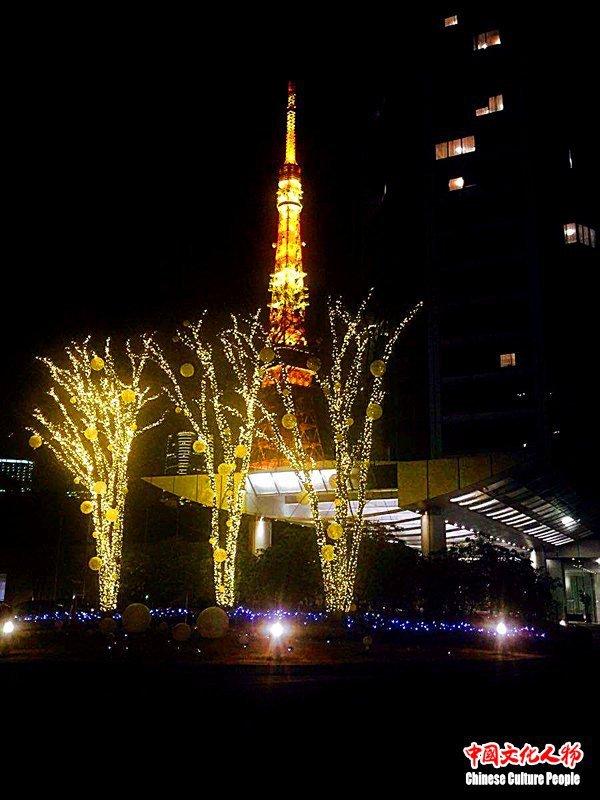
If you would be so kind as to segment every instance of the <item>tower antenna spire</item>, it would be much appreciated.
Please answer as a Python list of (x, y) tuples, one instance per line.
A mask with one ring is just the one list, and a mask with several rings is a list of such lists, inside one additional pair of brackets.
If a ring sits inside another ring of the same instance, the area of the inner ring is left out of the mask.
[(288, 84), (286, 123), (285, 161), (279, 172), (277, 196), (278, 224), (277, 240), (275, 244), (275, 267), (270, 279), (270, 338), (272, 342), (292, 347), (306, 345), (305, 322), (305, 310), (308, 304), (308, 293), (304, 283), (306, 274), (303, 270), (300, 219), (302, 204), (301, 170), (297, 162), (296, 147), (296, 84), (290, 80)]
[(294, 81), (288, 81), (288, 88), (287, 112), (286, 127), (286, 145), (285, 164), (296, 164), (296, 134), (295, 130), (296, 116), (296, 89)]

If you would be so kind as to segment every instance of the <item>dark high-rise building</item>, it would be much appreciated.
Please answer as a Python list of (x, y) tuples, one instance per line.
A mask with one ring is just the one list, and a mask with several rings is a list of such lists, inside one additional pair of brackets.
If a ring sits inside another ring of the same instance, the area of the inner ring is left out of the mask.
[(9, 458), (0, 458), (0, 493), (21, 494), (30, 492), (32, 488), (32, 484), (34, 463), (30, 460)]
[(433, 456), (497, 449), (523, 449), (536, 454), (547, 452), (561, 435), (561, 420), (574, 386), (565, 367), (582, 346), (580, 317), (586, 301), (580, 295), (598, 261), (597, 205), (592, 207), (584, 143), (576, 129), (571, 95), (548, 67), (547, 36), (501, 4), (487, 3), (465, 13), (453, 6), (432, 22), (432, 63), (426, 107), (427, 211), (429, 322), (429, 409), (430, 449)]
[(180, 475), (195, 474), (201, 472), (200, 456), (193, 452), (193, 444), (197, 437), (194, 431), (184, 431), (170, 434), (167, 441), (165, 459), (165, 475)]

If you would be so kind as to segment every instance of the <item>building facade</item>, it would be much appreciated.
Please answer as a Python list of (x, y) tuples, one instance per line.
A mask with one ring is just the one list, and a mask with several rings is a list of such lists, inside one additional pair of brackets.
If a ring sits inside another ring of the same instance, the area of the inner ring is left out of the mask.
[(193, 443), (198, 436), (192, 431), (182, 431), (176, 433), (170, 434), (167, 440), (165, 459), (165, 475), (185, 475), (201, 473), (201, 457), (193, 451)]
[(0, 458), (0, 493), (23, 494), (31, 492), (32, 488), (34, 462), (24, 459)]
[(596, 210), (592, 205), (592, 191), (585, 183), (589, 173), (569, 97), (552, 71), (542, 75), (538, 54), (544, 42), (543, 30), (533, 30), (521, 15), (497, 4), (481, 4), (469, 12), (454, 8), (432, 20), (431, 43), (433, 68), (427, 82), (427, 211), (429, 322), (428, 330), (430, 447), (433, 457), (501, 448), (547, 455), (560, 435), (564, 396), (572, 388), (562, 367), (573, 347), (569, 342), (577, 317), (567, 284), (577, 287), (575, 297), (598, 259)]

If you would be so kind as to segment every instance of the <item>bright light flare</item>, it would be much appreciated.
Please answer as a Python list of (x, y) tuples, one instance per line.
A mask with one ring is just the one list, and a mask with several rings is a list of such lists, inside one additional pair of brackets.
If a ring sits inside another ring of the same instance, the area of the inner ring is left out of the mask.
[(285, 632), (285, 628), (281, 622), (277, 621), (270, 625), (268, 629), (270, 634), (274, 639), (278, 640), (283, 636)]
[(567, 626), (567, 623), (565, 619), (561, 619), (559, 623), (560, 626), (565, 627)]
[(501, 621), (497, 624), (496, 629), (496, 633), (500, 636), (505, 636), (507, 633), (507, 627), (503, 620)]
[(7, 620), (3, 625), (2, 630), (3, 634), (7, 636), (12, 634), (15, 630), (15, 626), (13, 621), (11, 620)]

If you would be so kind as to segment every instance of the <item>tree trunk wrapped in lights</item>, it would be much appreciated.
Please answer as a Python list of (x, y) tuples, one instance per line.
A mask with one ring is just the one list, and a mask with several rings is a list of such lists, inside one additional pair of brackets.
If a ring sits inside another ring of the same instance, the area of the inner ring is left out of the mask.
[[(175, 371), (157, 342), (153, 344), (153, 355), (170, 381), (165, 390), (177, 412), (184, 417), (193, 429), (197, 437), (193, 444), (193, 451), (202, 457), (209, 484), (209, 490), (206, 504), (211, 506), (211, 536), (209, 541), (213, 549), (214, 578), (216, 601), (220, 606), (233, 607), (236, 601), (236, 559), (238, 538), (245, 505), (245, 489), (256, 431), (262, 420), (258, 403), (258, 394), (261, 387), (266, 364), (275, 356), (274, 351), (265, 345), (266, 337), (257, 314), (252, 319), (242, 321), (232, 315), (232, 327), (219, 334), (218, 341), (225, 357), (224, 364), (216, 363), (214, 347), (206, 339), (202, 330), (203, 320), (185, 324), (176, 337), (199, 366), (199, 376), (191, 384), (189, 392), (175, 372), (187, 380), (194, 379), (196, 369), (192, 363), (184, 363)], [(226, 401), (225, 392), (235, 399), (236, 407)]]
[(38, 359), (48, 367), (52, 385), (47, 393), (53, 402), (47, 410), (36, 408), (33, 415), (40, 428), (29, 428), (32, 434), (28, 442), (35, 449), (45, 444), (72, 476), (75, 483), (89, 495), (80, 505), (81, 512), (92, 517), (96, 552), (89, 562), (90, 568), (99, 573), (100, 608), (105, 612), (116, 609), (120, 580), (124, 513), (130, 452), (134, 441), (141, 433), (161, 423), (160, 418), (139, 427), (142, 408), (157, 398), (148, 387), (142, 387), (141, 380), (149, 354), (149, 338), (142, 336), (139, 348), (135, 351), (130, 342), (126, 344), (126, 356), (121, 363), (115, 363), (108, 340), (101, 355), (89, 347), (89, 337), (80, 344), (74, 343), (65, 349), (69, 365), (60, 366), (48, 358)]
[[(330, 334), (330, 352), (323, 354), (327, 362), (323, 367), (319, 359), (310, 358), (306, 365), (316, 373), (315, 379), (326, 399), (327, 417), (335, 452), (335, 472), (328, 487), (335, 493), (333, 518), (323, 518), (319, 506), (319, 496), (313, 484), (311, 471), (317, 466), (306, 458), (297, 421), (294, 395), (285, 369), (281, 370), (276, 389), (281, 402), (281, 418), (263, 405), (261, 409), (269, 424), (267, 434), (277, 445), (297, 475), (303, 491), (299, 502), (309, 505), (318, 543), (327, 611), (350, 611), (353, 598), (359, 552), (366, 525), (364, 513), (368, 498), (367, 485), (373, 440), (373, 428), (383, 413), (382, 406), (385, 394), (383, 379), (392, 350), (403, 328), (411, 321), (422, 305), (418, 303), (397, 328), (390, 330), (366, 321), (367, 298), (354, 316), (350, 314), (339, 300), (329, 306)], [(374, 351), (377, 357), (369, 364), (369, 358)]]

